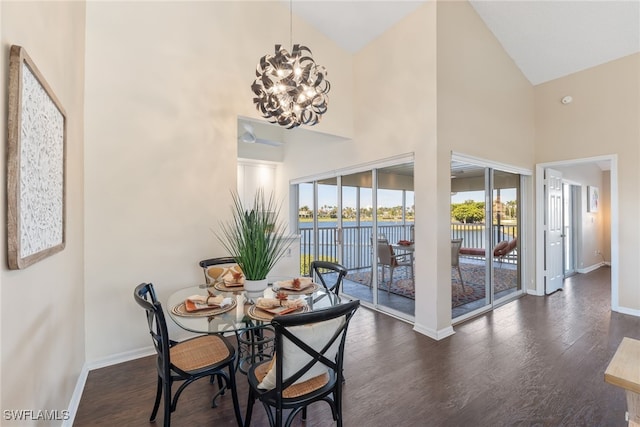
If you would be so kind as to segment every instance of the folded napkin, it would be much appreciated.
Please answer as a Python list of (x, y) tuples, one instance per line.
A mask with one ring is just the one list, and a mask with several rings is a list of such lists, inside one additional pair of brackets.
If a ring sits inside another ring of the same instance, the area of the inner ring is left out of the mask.
[(230, 286), (240, 286), (244, 285), (245, 279), (245, 278), (243, 274), (239, 272), (231, 271), (231, 272), (227, 273), (223, 278), (225, 285)]
[(256, 306), (260, 308), (272, 308), (281, 306), (291, 308), (298, 308), (302, 307), (306, 305), (305, 301), (301, 299), (288, 300), (281, 300), (274, 298), (258, 298), (256, 302)]
[(290, 280), (276, 282), (275, 285), (276, 288), (290, 290), (303, 290), (313, 285), (312, 279), (309, 277), (300, 277)]
[(232, 304), (234, 300), (230, 297), (214, 296), (192, 295), (185, 300), (185, 307), (187, 311), (193, 311), (210, 308), (223, 308)]

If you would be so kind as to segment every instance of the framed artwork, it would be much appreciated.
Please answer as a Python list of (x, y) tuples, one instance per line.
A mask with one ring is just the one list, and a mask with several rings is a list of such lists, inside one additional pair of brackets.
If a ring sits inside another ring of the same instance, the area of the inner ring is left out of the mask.
[(65, 189), (66, 143), (66, 114), (60, 102), (24, 48), (14, 45), (10, 48), (8, 100), (7, 203), (7, 248), (9, 269), (22, 269), (64, 249), (65, 243), (65, 229), (66, 193)]
[(599, 203), (599, 192), (598, 187), (592, 186), (588, 186), (587, 188), (588, 198), (588, 202), (587, 209), (588, 207), (588, 212), (596, 212), (598, 211)]

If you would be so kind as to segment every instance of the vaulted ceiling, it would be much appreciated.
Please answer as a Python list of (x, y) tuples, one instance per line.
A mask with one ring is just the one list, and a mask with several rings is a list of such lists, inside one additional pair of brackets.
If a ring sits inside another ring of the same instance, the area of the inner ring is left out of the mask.
[[(530, 82), (535, 85), (614, 60), (640, 51), (640, 0), (573, 1), (563, 0), (515, 1), (470, 0), (472, 6)], [(362, 1), (293, 1), (291, 5), (294, 14), (302, 18), (349, 52), (356, 52), (422, 5), (425, 1)]]
[[(600, 1), (550, 0), (527, 1), (509, 0), (470, 0), (471, 5), (530, 82), (536, 85), (617, 59), (640, 51), (640, 0), (604, 0)], [(355, 53), (428, 1), (395, 0), (391, 1), (369, 0), (281, 0), (296, 15), (309, 23), (347, 51)], [(252, 123), (258, 137), (281, 140), (277, 136), (262, 129), (267, 123), (258, 121)]]

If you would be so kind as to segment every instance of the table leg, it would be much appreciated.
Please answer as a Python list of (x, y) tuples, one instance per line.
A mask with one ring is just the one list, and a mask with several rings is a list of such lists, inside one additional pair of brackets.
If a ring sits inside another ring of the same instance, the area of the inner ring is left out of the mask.
[(640, 394), (634, 392), (629, 390), (626, 390), (627, 405), (629, 422), (629, 427), (640, 427)]

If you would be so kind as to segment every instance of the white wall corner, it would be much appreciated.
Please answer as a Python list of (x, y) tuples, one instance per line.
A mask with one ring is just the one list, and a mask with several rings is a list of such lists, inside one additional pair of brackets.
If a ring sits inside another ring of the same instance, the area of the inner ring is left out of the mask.
[(544, 296), (544, 290), (535, 288), (536, 289), (526, 289), (526, 291), (527, 295), (538, 296)]
[(451, 325), (450, 325), (445, 328), (439, 330), (435, 330), (421, 325), (415, 322), (413, 330), (428, 337), (439, 341), (456, 333)]
[(85, 362), (79, 376), (73, 393), (68, 407), (69, 418), (63, 421), (61, 425), (63, 427), (72, 427), (75, 419), (75, 416), (77, 412), (88, 374), (89, 370)]

